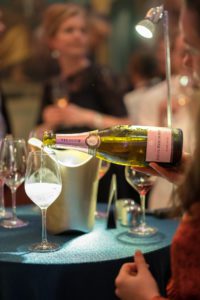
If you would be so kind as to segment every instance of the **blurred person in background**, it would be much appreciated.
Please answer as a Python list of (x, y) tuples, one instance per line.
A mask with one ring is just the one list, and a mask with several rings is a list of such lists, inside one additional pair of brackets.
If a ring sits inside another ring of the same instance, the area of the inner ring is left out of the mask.
[[(58, 62), (60, 70), (60, 75), (51, 79), (45, 85), (40, 117), (39, 118), (39, 123), (43, 123), (44, 127), (48, 129), (70, 131), (82, 131), (86, 129), (100, 128), (100, 129), (117, 124), (124, 124), (129, 122), (125, 108), (122, 101), (122, 95), (117, 86), (117, 79), (107, 67), (102, 67), (91, 62), (87, 57), (89, 44), (88, 26), (85, 10), (80, 5), (67, 3), (69, 4), (54, 4), (49, 6), (44, 15), (44, 36), (51, 51), (53, 56)], [(68, 102), (60, 104), (58, 100), (66, 97)]]
[(179, 23), (179, 19), (180, 13), (182, 0), (164, 0), (163, 2), (164, 8), (168, 11), (169, 15), (169, 29), (171, 29), (178, 28), (179, 26), (178, 21)]
[(101, 54), (100, 52), (105, 50), (106, 49), (102, 49), (105, 45), (109, 39), (112, 31), (112, 28), (111, 23), (107, 15), (106, 15), (102, 13), (96, 12), (92, 10), (89, 10), (88, 15), (89, 13), (89, 58), (94, 62), (99, 62), (100, 59), (101, 61)]
[[(102, 129), (114, 125), (130, 123), (125, 107), (122, 100), (122, 91), (119, 90), (117, 77), (113, 75), (109, 68), (98, 65), (91, 61), (88, 57), (89, 46), (88, 19), (86, 11), (83, 7), (77, 4), (68, 3), (66, 4), (53, 4), (48, 7), (44, 14), (43, 24), (44, 38), (53, 56), (57, 60), (59, 67), (60, 74), (51, 78), (45, 83), (43, 96), (37, 130), (39, 134), (45, 130), (51, 130), (68, 133), (88, 131), (94, 129)], [(107, 192), (111, 174), (117, 172), (118, 188), (119, 197), (129, 196), (134, 193), (125, 181), (124, 176), (123, 167), (112, 165), (107, 175), (100, 181), (100, 190)], [(107, 194), (102, 197), (103, 201), (107, 201)], [(105, 181), (107, 187), (103, 187)]]
[[(160, 54), (152, 55), (152, 65), (150, 68), (150, 62), (148, 63), (150, 72), (148, 83), (145, 79), (145, 86), (141, 90), (140, 97), (137, 96), (137, 90), (133, 87), (132, 91), (124, 95), (124, 101), (129, 117), (134, 124), (158, 126), (160, 125), (160, 115), (159, 108), (160, 104), (163, 100), (164, 95), (167, 95), (167, 85), (166, 80), (163, 79), (161, 70), (165, 70), (165, 56), (162, 47), (158, 45), (159, 49), (161, 47), (162, 50), (159, 50)], [(175, 42), (174, 36), (172, 37), (173, 43), (171, 43), (172, 51), (172, 74), (174, 75), (179, 74), (179, 69), (183, 66), (181, 65), (174, 64), (173, 59), (177, 52), (177, 56), (180, 56), (183, 48), (179, 44)], [(131, 68), (131, 71), (129, 77), (133, 79), (138, 68)], [(171, 83), (173, 90), (173, 77)], [(157, 42), (161, 43), (160, 38)], [(146, 69), (148, 66), (146, 63)], [(147, 70), (145, 74), (148, 74)], [(144, 74), (141, 75), (144, 77)], [(137, 106), (137, 109), (134, 108)]]
[[(134, 124), (139, 125), (149, 125), (149, 118), (154, 118), (153, 113), (154, 107), (151, 106), (151, 115), (148, 117), (143, 111), (145, 110), (144, 105), (146, 108), (146, 101), (144, 98), (149, 89), (161, 80), (159, 75), (158, 64), (154, 54), (139, 49), (136, 53), (135, 51), (130, 58), (128, 69), (129, 80), (131, 85), (131, 91), (124, 95), (124, 101), (129, 117)], [(146, 121), (144, 124), (142, 118), (143, 114)], [(148, 109), (149, 112), (149, 106)]]
[[(172, 242), (171, 251), (171, 265), (172, 273), (171, 278), (167, 287), (167, 299), (180, 300), (200, 299), (200, 224), (199, 220), (200, 216), (200, 168), (198, 163), (200, 154), (200, 134), (199, 130), (200, 114), (200, 104), (199, 97), (197, 101), (198, 111), (196, 118), (195, 135), (195, 149), (188, 166), (188, 168), (177, 191), (177, 200), (182, 210), (183, 216)], [(159, 290), (156, 281), (152, 276), (148, 266), (141, 252), (139, 250), (135, 254), (135, 262), (123, 265), (116, 280), (116, 295), (123, 300), (153, 300), (166, 299), (160, 296)], [(200, 36), (199, 32), (200, 20), (200, 0), (185, 0), (183, 4), (181, 16), (181, 23), (186, 53), (185, 51), (184, 62), (194, 81), (198, 90), (200, 85)], [(151, 164), (151, 166), (159, 171), (155, 164)]]
[(132, 88), (133, 91), (140, 88), (143, 88), (152, 86), (161, 80), (159, 76), (159, 73), (158, 64), (156, 60), (155, 55), (151, 53), (148, 52), (150, 51), (143, 51), (142, 49), (138, 49), (138, 51), (136, 51), (131, 55), (128, 66), (128, 70), (129, 78)]
[[(183, 150), (189, 153), (193, 153), (194, 148), (193, 123), (192, 121), (195, 115), (197, 102), (196, 99), (196, 92), (193, 86), (192, 80), (189, 75), (182, 62), (185, 55), (184, 43), (182, 35), (178, 34), (175, 39), (174, 43), (174, 47), (171, 58), (173, 75), (171, 81), (171, 90), (172, 112), (172, 126), (178, 128), (182, 128), (184, 137), (183, 144)], [(153, 190), (150, 196), (149, 203), (149, 209), (168, 207), (173, 206), (173, 199), (174, 189), (173, 185), (163, 178), (158, 178)], [(159, 126), (167, 126), (167, 100), (163, 99), (158, 106), (158, 112)]]
[[(179, 32), (175, 32), (173, 38), (171, 56), (172, 73), (171, 82), (172, 119), (172, 126), (183, 129), (184, 136), (184, 150), (191, 153), (193, 149), (193, 141), (191, 133), (193, 128), (191, 120), (193, 117), (196, 102), (194, 98), (193, 88), (191, 82), (183, 64), (182, 61), (185, 54), (183, 39)], [(140, 89), (134, 90), (124, 96), (124, 100), (130, 119), (136, 124), (150, 126), (168, 126), (167, 121), (167, 100), (165, 95), (167, 95), (167, 82), (164, 80), (151, 87), (147, 87)], [(158, 178), (150, 194), (148, 201), (148, 209), (158, 209), (173, 206), (173, 185), (163, 178)]]
[[(112, 30), (111, 23), (107, 15), (94, 11), (91, 7), (86, 8), (87, 18), (88, 43), (87, 48), (87, 55), (90, 61), (97, 64), (100, 63), (105, 63), (106, 49), (106, 45), (109, 39)], [(45, 81), (50, 77), (58, 75), (60, 71), (58, 60), (54, 56), (55, 52), (52, 52), (47, 45), (44, 35), (43, 24), (39, 24), (33, 31), (33, 56), (31, 60), (28, 65), (32, 76), (35, 81)], [(41, 60), (44, 61), (42, 65), (40, 64)]]
[[(10, 123), (6, 107), (6, 101), (5, 96), (4, 96), (0, 85), (0, 139), (2, 139), (8, 132), (10, 135), (11, 131)], [(1, 40), (4, 32), (6, 28), (4, 23), (3, 22), (2, 17), (2, 13), (0, 9), (0, 49), (1, 47)]]
[(4, 33), (1, 38), (0, 57), (0, 76), (3, 84), (5, 82), (14, 82), (19, 83), (27, 82), (30, 78), (27, 73), (26, 65), (32, 57), (32, 36), (31, 31), (24, 16), (17, 11), (10, 8), (3, 8), (3, 15), (6, 25), (6, 29)]
[(17, 83), (26, 82), (30, 80), (30, 77), (26, 73), (26, 64), (32, 56), (30, 33), (25, 24), (15, 24), (7, 29), (1, 40), (0, 55), (0, 75), (3, 81), (13, 81)]

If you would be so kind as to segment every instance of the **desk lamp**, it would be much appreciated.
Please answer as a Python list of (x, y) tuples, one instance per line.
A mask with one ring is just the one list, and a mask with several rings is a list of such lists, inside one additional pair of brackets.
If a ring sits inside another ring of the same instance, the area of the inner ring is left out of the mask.
[(167, 121), (168, 127), (172, 127), (172, 123), (171, 102), (171, 65), (170, 54), (169, 35), (169, 31), (168, 12), (164, 9), (163, 5), (155, 7), (154, 7), (149, 10), (146, 15), (144, 19), (139, 22), (135, 27), (136, 31), (142, 36), (149, 39), (153, 37), (155, 30), (156, 24), (161, 20), (163, 20), (164, 37), (165, 47), (165, 57), (166, 71), (167, 93)]

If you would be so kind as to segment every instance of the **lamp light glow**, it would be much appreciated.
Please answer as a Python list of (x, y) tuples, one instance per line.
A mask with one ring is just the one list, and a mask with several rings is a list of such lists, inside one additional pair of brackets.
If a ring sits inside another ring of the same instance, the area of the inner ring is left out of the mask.
[[(138, 23), (135, 28), (136, 30), (142, 37), (150, 39), (153, 37), (154, 32), (155, 28), (154, 24), (147, 20), (145, 20), (143, 21)], [(145, 26), (147, 25), (143, 23), (147, 23), (148, 22), (150, 23), (149, 26)]]

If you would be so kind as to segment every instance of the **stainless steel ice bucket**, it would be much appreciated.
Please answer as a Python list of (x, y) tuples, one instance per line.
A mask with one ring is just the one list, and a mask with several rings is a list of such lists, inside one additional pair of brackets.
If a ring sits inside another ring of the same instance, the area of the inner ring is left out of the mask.
[(47, 228), (49, 232), (56, 234), (71, 230), (77, 230), (83, 232), (88, 232), (93, 229), (95, 217), (98, 183), (98, 173), (100, 164), (100, 160), (91, 156), (90, 155), (73, 150), (65, 150), (61, 151), (55, 151), (59, 162), (62, 180), (62, 191), (60, 195), (52, 205), (47, 209)]

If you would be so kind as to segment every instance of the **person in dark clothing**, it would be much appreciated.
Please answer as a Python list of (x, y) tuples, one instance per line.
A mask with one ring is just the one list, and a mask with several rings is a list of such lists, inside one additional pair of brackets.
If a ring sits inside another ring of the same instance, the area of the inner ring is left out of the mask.
[(9, 118), (6, 106), (6, 100), (0, 88), (0, 110), (1, 114), (0, 115), (0, 138), (2, 138), (7, 134), (11, 134), (11, 127)]
[[(84, 131), (97, 128), (99, 129), (118, 124), (128, 123), (127, 113), (124, 105), (122, 101), (122, 93), (116, 88), (116, 80), (108, 68), (91, 63), (91, 64), (70, 76), (63, 79), (59, 76), (51, 79), (45, 84), (41, 110), (38, 122), (40, 125), (45, 119), (45, 127), (58, 131), (71, 132)], [(69, 102), (67, 103), (61, 102), (65, 99)]]
[[(2, 139), (5, 135), (6, 134), (10, 134), (11, 132), (11, 127), (10, 123), (6, 106), (6, 100), (4, 95), (3, 94), (1, 87), (0, 88), (0, 138)], [(3, 32), (4, 32), (5, 28), (5, 26), (2, 20), (2, 14), (0, 9), (0, 37)]]
[[(60, 70), (60, 74), (49, 80), (44, 87), (44, 91), (40, 113), (38, 121), (39, 126), (37, 130), (42, 131), (51, 129), (57, 132), (64, 132), (68, 133), (89, 131), (95, 129), (102, 129), (113, 125), (130, 123), (122, 99), (122, 91), (119, 90), (117, 77), (113, 75), (108, 67), (101, 66), (91, 62), (88, 57), (88, 49), (89, 41), (87, 15), (82, 6), (76, 4), (69, 3), (65, 4), (54, 4), (49, 6), (44, 14), (43, 27), (45, 38), (51, 51), (53, 56), (56, 57)], [(124, 178), (124, 168), (119, 166), (112, 165), (107, 175), (100, 181), (99, 194), (99, 201), (107, 201), (110, 181), (113, 173), (117, 173), (118, 189), (119, 197), (129, 197), (134, 194), (133, 190), (126, 182)]]

